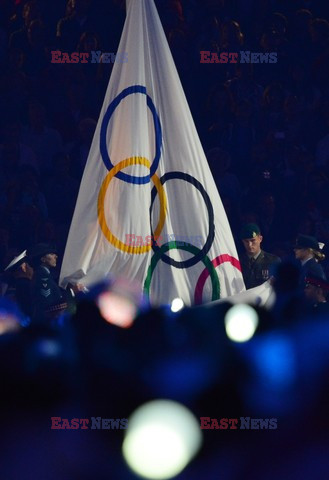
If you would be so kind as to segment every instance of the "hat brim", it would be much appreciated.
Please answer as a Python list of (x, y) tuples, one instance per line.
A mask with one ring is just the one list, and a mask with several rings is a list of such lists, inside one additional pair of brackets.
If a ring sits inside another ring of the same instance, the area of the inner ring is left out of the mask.
[(316, 251), (320, 252), (320, 248), (317, 246), (304, 246), (296, 244), (291, 248), (296, 249), (313, 249), (311, 250)]
[(27, 252), (29, 258), (33, 260), (39, 259), (44, 256), (48, 254), (53, 254), (51, 253), (57, 254), (57, 249), (55, 246), (49, 245), (42, 245), (38, 246), (39, 245), (35, 246), (37, 247), (31, 248), (31, 250)]
[(15, 271), (18, 267), (24, 263), (28, 263), (28, 258), (26, 254), (26, 250), (19, 255), (14, 258), (8, 265), (4, 270), (4, 272), (10, 272)]

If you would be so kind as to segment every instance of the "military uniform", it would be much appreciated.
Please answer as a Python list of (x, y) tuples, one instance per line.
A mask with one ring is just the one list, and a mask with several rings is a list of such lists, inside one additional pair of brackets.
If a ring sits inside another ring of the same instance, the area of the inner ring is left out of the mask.
[(41, 265), (35, 269), (34, 276), (34, 296), (36, 308), (36, 320), (50, 320), (60, 315), (67, 307), (67, 302), (65, 292), (58, 286), (53, 278), (49, 269), (45, 265)]
[(301, 268), (300, 276), (301, 282), (304, 282), (305, 278), (311, 276), (317, 277), (326, 280), (326, 276), (324, 271), (321, 265), (313, 258), (311, 258), (302, 265)]
[(260, 244), (262, 241), (261, 233), (258, 225), (253, 223), (248, 223), (243, 226), (240, 233), (240, 237), (245, 245), (246, 252), (243, 253), (240, 257), (240, 262), (245, 285), (247, 289), (253, 288), (262, 284), (271, 277), (275, 269), (274, 267), (281, 262), (280, 258), (264, 251), (260, 249)]
[[(303, 285), (306, 277), (313, 277), (319, 279), (326, 280), (326, 276), (324, 271), (322, 267), (318, 262), (315, 257), (316, 254), (321, 254), (321, 248), (319, 243), (315, 237), (307, 235), (299, 234), (297, 237), (296, 242), (293, 248), (295, 252), (301, 263), (300, 278), (300, 284)], [(308, 252), (310, 257), (306, 261), (302, 261), (303, 257), (298, 256), (296, 252), (296, 251), (300, 250), (304, 250)]]
[(245, 253), (240, 256), (240, 260), (242, 271), (243, 276), (246, 289), (249, 289), (260, 285), (270, 278), (276, 265), (277, 265), (281, 262), (280, 258), (276, 256), (261, 250), (259, 254), (255, 260), (252, 256), (251, 258)]
[(326, 300), (326, 298), (329, 294), (329, 282), (321, 276), (317, 276), (311, 274), (305, 278), (305, 285), (304, 290), (306, 297), (311, 305), (308, 309), (307, 313), (313, 316), (315, 315), (320, 316), (328, 316), (329, 312), (329, 304)]
[(28, 254), (35, 267), (34, 271), (33, 282), (34, 283), (33, 294), (35, 306), (35, 315), (34, 320), (41, 323), (56, 319), (62, 313), (67, 309), (67, 303), (66, 292), (58, 286), (51, 273), (50, 269), (55, 267), (56, 265), (57, 256), (55, 247), (47, 244), (40, 243), (31, 248)]

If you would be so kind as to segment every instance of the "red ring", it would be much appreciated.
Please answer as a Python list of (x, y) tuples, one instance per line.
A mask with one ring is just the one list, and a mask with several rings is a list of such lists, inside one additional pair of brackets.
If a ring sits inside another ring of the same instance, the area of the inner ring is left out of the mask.
[[(209, 275), (209, 271), (206, 267), (201, 273), (198, 280), (195, 288), (194, 299), (194, 304), (202, 304), (202, 295), (205, 283)], [(242, 272), (240, 263), (238, 259), (227, 254), (223, 254), (216, 257), (212, 262), (212, 263), (215, 268), (221, 264), (227, 262), (231, 262), (232, 266), (236, 268), (241, 272)]]

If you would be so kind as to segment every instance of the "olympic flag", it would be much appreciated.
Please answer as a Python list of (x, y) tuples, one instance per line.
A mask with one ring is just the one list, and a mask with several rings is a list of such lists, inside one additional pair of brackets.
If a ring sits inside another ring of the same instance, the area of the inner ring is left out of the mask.
[(238, 293), (245, 288), (234, 242), (226, 215), (205, 157), (171, 54), (155, 5), (153, 0), (127, 0), (127, 15), (118, 51), (122, 61), (114, 65), (83, 176), (65, 251), (60, 279), (61, 285), (79, 282), (87, 286), (109, 275), (122, 276), (136, 280), (153, 305), (168, 304), (178, 296), (188, 305), (207, 302)]

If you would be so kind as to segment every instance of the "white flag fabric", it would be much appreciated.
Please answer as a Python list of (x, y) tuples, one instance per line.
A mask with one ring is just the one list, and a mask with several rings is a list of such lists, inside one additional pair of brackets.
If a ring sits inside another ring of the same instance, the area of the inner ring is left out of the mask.
[(221, 299), (211, 304), (223, 303), (221, 302), (227, 301), (233, 304), (237, 304), (241, 303), (248, 304), (256, 306), (263, 307), (269, 310), (272, 308), (275, 302), (276, 296), (275, 292), (271, 284), (270, 279), (262, 284), (253, 288), (246, 290), (232, 296), (230, 296), (225, 299)]
[(238, 258), (230, 227), (197, 133), (155, 5), (153, 0), (127, 0), (127, 14), (118, 52), (122, 61), (115, 62), (82, 180), (63, 260), (60, 282), (63, 287), (69, 282), (80, 282), (87, 286), (109, 275), (122, 276), (137, 281), (153, 305), (168, 304), (178, 296), (187, 305), (207, 302), (238, 293), (245, 289)]

